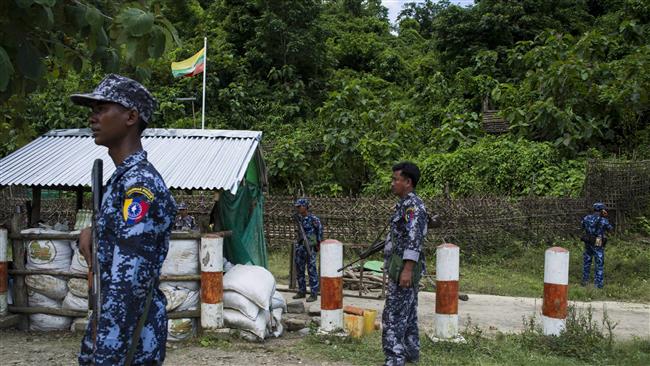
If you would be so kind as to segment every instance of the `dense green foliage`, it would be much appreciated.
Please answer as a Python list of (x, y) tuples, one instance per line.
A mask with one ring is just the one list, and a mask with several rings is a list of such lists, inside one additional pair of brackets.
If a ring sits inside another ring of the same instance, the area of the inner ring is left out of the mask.
[[(391, 164), (404, 159), (419, 162), (425, 172), (420, 190), (427, 195), (441, 194), (447, 186), (451, 194), (579, 195), (586, 157), (618, 155), (650, 158), (650, 73), (650, 3), (642, 0), (531, 0), (509, 1), (483, 0), (470, 7), (460, 7), (447, 1), (406, 3), (393, 27), (380, 0), (193, 0), (189, 1), (149, 0), (135, 3), (118, 1), (7, 0), (0, 7), (0, 155), (5, 155), (50, 129), (85, 125), (84, 109), (72, 106), (66, 95), (78, 90), (89, 90), (106, 72), (117, 71), (145, 82), (161, 102), (154, 127), (191, 128), (200, 124), (192, 115), (192, 106), (178, 97), (196, 97), (200, 108), (201, 78), (172, 79), (169, 63), (189, 57), (203, 46), (203, 37), (208, 37), (207, 96), (206, 123), (209, 128), (252, 129), (263, 131), (272, 191), (304, 189), (309, 194), (386, 193)], [(511, 126), (509, 134), (499, 138), (487, 137), (481, 125), (483, 104), (499, 109)]]

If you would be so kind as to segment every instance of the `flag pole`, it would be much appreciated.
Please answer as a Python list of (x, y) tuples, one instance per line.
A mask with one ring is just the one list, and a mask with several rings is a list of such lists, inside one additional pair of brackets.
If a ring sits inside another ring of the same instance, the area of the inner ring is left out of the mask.
[(205, 104), (206, 84), (207, 62), (207, 37), (204, 37), (204, 46), (205, 52), (204, 50), (203, 81), (202, 102), (202, 122), (201, 126), (203, 130), (204, 129), (205, 121)]

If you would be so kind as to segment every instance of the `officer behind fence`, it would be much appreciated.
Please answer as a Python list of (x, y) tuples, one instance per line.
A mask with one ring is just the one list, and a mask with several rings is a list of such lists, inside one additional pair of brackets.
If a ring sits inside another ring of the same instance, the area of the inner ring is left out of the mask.
[(174, 227), (174, 230), (187, 231), (196, 230), (196, 225), (194, 217), (188, 214), (186, 203), (182, 202), (178, 206), (179, 214), (176, 219)]
[(585, 232), (581, 239), (585, 245), (585, 249), (583, 255), (583, 274), (581, 284), (583, 286), (588, 285), (591, 269), (592, 258), (595, 259), (594, 284), (596, 288), (601, 289), (604, 285), (603, 281), (604, 269), (604, 250), (607, 242), (606, 231), (611, 231), (613, 227), (607, 218), (608, 214), (606, 207), (603, 203), (599, 202), (593, 204), (594, 213), (584, 217), (582, 221), (582, 227)]
[[(319, 292), (319, 276), (316, 264), (317, 252), (323, 237), (323, 229), (319, 218), (309, 211), (309, 201), (305, 198), (301, 198), (296, 200), (294, 205), (298, 214), (297, 218), (302, 226), (309, 243), (304, 243), (299, 233), (294, 256), (294, 260), (296, 267), (296, 277), (299, 289), (297, 294), (292, 298), (297, 299), (306, 297), (305, 266), (307, 266), (311, 293), (306, 302), (312, 302), (316, 300)], [(305, 245), (310, 245), (310, 256)]]
[[(166, 299), (157, 286), (162, 264), (167, 254), (169, 237), (176, 212), (176, 204), (161, 176), (147, 159), (147, 153), (142, 149), (141, 134), (151, 120), (156, 103), (152, 95), (139, 83), (126, 77), (111, 74), (106, 76), (92, 93), (71, 95), (74, 103), (92, 108), (89, 119), (91, 129), (96, 144), (106, 146), (116, 168), (106, 185), (97, 224), (99, 270), (101, 275), (101, 311), (94, 345), (90, 323), (84, 336), (78, 361), (82, 365), (124, 365), (128, 354), (133, 351), (133, 364), (159, 365), (164, 362), (167, 331)], [(80, 236), (80, 249), (87, 262), (91, 264), (91, 232), (86, 228)], [(137, 336), (137, 328), (142, 316), (144, 322)]]
[(420, 346), (417, 313), (418, 297), (418, 280), (425, 272), (424, 263), (423, 244), (427, 229), (427, 212), (423, 202), (414, 191), (420, 177), (420, 171), (415, 164), (408, 162), (402, 162), (392, 167), (393, 172), (391, 189), (393, 193), (400, 198), (390, 219), (390, 231), (384, 249), (384, 270), (388, 272), (387, 294), (382, 317), (382, 346), (385, 356), (385, 365), (403, 365), (407, 362), (417, 362), (419, 358), (419, 352)]

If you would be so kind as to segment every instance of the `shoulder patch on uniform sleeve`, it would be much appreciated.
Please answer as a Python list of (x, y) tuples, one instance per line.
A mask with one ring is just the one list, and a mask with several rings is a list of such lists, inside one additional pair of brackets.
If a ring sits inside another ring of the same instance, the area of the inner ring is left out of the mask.
[(416, 208), (413, 206), (411, 206), (407, 208), (406, 207), (404, 215), (404, 219), (407, 225), (409, 225), (414, 222), (415, 218), (415, 214)]
[(143, 220), (147, 213), (151, 204), (154, 199), (154, 195), (148, 188), (141, 186), (136, 186), (128, 189), (125, 193), (123, 211), (123, 219), (127, 225), (137, 224)]

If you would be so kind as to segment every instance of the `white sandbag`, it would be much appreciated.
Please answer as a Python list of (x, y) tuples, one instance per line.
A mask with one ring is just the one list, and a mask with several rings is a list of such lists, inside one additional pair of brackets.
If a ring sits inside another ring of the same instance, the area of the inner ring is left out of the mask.
[(63, 300), (61, 308), (82, 311), (88, 311), (88, 299), (86, 298), (76, 296), (69, 291)]
[(189, 290), (184, 288), (179, 288), (171, 286), (166, 283), (161, 283), (159, 288), (165, 296), (167, 300), (167, 304), (166, 309), (168, 312), (174, 310), (184, 302), (187, 297)]
[(66, 280), (50, 275), (29, 275), (25, 277), (25, 282), (28, 288), (34, 291), (56, 300), (62, 300), (66, 295), (68, 291)]
[(88, 296), (88, 283), (87, 279), (72, 278), (67, 281), (69, 292), (78, 297), (87, 298)]
[(161, 270), (161, 275), (192, 275), (199, 274), (199, 244), (197, 240), (170, 240), (167, 257), (163, 263)]
[(286, 302), (282, 294), (276, 290), (273, 294), (271, 302), (271, 309), (275, 310), (280, 308), (281, 310), (282, 308), (285, 313), (287, 311), (287, 307)]
[[(58, 316), (43, 314), (29, 314), (30, 324), (29, 329), (33, 331), (48, 331), (69, 329), (71, 318), (63, 316)], [(34, 291), (28, 289), (28, 303), (30, 307), (61, 308), (61, 302)]]
[(77, 246), (73, 244), (73, 254), (69, 268), (69, 272), (73, 273), (86, 274), (88, 273), (89, 269), (88, 265), (85, 259), (81, 254)]
[(199, 309), (200, 305), (200, 293), (199, 289), (194, 291), (189, 291), (183, 303), (178, 306), (177, 311), (195, 310)]
[(183, 318), (179, 319), (172, 319), (168, 320), (168, 334), (167, 341), (183, 341), (188, 339), (192, 337), (196, 334), (196, 323), (195, 319), (189, 318)]
[(281, 321), (282, 317), (283, 309), (281, 308), (274, 308), (271, 313), (271, 323), (270, 330), (267, 326), (267, 333), (275, 337), (280, 337), (284, 331), (283, 326)]
[(230, 262), (224, 257), (223, 260), (223, 272), (225, 273), (229, 271), (230, 269), (234, 267), (234, 266), (235, 265)]
[(71, 317), (49, 315), (45, 314), (32, 314), (29, 316), (30, 322), (29, 329), (32, 331), (50, 331), (65, 330), (69, 329), (72, 321)]
[[(72, 252), (69, 241), (65, 240), (33, 240), (25, 242), (25, 246), (27, 259), (26, 269), (39, 269), (68, 270), (71, 262)], [(59, 231), (46, 229), (34, 228), (20, 231), (23, 234), (38, 233), (59, 234), (63, 232)]]
[(70, 328), (71, 332), (85, 332), (88, 326), (89, 321), (87, 317), (82, 317), (80, 318), (72, 318), (72, 322)]
[(269, 312), (265, 310), (261, 310), (255, 320), (250, 319), (238, 311), (230, 309), (224, 309), (223, 316), (224, 314), (224, 323), (226, 327), (239, 329), (248, 331), (254, 334), (260, 339), (264, 339), (266, 332), (267, 324), (270, 318)]
[(237, 292), (230, 290), (226, 290), (223, 294), (223, 303), (224, 309), (230, 309), (238, 311), (243, 315), (252, 320), (256, 319), (260, 311), (260, 307), (244, 296)]
[(245, 265), (237, 264), (224, 275), (223, 280), (223, 286), (224, 290), (230, 290), (238, 292), (250, 300), (263, 309), (269, 309), (272, 296), (275, 290), (275, 279), (270, 271), (260, 266), (250, 265)]
[(200, 281), (165, 281), (161, 283), (163, 283), (173, 287), (179, 288), (183, 288), (187, 289), (191, 291), (195, 291), (200, 289)]
[(48, 297), (32, 290), (28, 289), (27, 294), (28, 292), (28, 303), (30, 307), (38, 307), (57, 308), (61, 308), (62, 302)]

